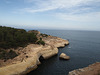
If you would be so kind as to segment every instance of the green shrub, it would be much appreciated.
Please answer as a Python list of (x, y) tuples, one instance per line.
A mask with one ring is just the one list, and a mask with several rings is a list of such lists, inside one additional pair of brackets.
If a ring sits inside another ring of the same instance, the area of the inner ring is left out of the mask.
[(43, 37), (48, 37), (48, 35), (46, 34), (41, 34), (43, 33), (39, 34)]
[(15, 51), (11, 50), (7, 53), (7, 59), (12, 59), (17, 56), (18, 56)]
[(39, 39), (42, 40), (42, 38)]
[(45, 42), (41, 40), (40, 40), (36, 43), (38, 44), (45, 45)]
[(0, 59), (5, 59), (5, 60), (9, 59), (13, 59), (14, 57), (18, 56), (15, 51), (11, 50), (8, 52), (4, 50), (3, 49), (0, 53)]

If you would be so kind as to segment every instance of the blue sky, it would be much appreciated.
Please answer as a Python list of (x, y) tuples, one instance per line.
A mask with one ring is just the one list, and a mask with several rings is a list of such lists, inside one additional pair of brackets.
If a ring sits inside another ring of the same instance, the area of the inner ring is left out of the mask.
[(19, 28), (32, 29), (61, 29), (68, 30), (66, 29), (77, 30), (95, 30), (100, 31), (100, 0), (0, 0), (0, 25), (7, 26), (15, 27)]

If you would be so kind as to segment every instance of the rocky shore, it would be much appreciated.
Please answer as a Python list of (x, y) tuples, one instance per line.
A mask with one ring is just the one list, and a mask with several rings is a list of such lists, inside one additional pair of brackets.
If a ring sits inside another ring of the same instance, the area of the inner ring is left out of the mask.
[(95, 63), (91, 65), (87, 66), (89, 67), (82, 68), (75, 70), (74, 70), (68, 73), (70, 74), (67, 75), (100, 75), (100, 62), (96, 62), (98, 63)]
[(66, 40), (56, 37), (52, 36), (47, 36), (49, 37), (44, 37), (42, 38), (45, 43), (44, 47), (43, 45), (34, 44), (30, 44), (28, 45), (24, 48), (19, 48), (15, 51), (19, 51), (20, 53), (20, 55), (11, 60), (10, 59), (6, 61), (8, 62), (2, 63), (2, 66), (0, 68), (0, 75), (20, 75), (25, 74), (37, 68), (38, 66), (41, 62), (40, 63), (39, 59), (41, 56), (45, 59), (47, 59), (57, 54), (58, 54), (58, 47), (64, 47), (64, 46), (69, 44), (70, 43)]

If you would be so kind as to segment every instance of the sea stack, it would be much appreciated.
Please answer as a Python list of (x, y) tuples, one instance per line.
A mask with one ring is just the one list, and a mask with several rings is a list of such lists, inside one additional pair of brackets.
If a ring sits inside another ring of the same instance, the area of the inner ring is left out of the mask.
[(68, 60), (71, 58), (64, 53), (61, 53), (60, 57), (58, 58)]

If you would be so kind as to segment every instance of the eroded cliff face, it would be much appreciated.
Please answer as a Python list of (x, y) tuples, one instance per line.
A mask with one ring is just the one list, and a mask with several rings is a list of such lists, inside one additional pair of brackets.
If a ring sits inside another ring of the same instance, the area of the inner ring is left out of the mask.
[(43, 45), (31, 44), (26, 47), (21, 49), (21, 51), (20, 50), (19, 48), (20, 53), (21, 52), (20, 55), (15, 58), (11, 60), (7, 60), (10, 62), (7, 64), (3, 64), (5, 65), (0, 68), (0, 75), (16, 75), (14, 74), (18, 75), (25, 74), (37, 68), (37, 67), (40, 63), (39, 59), (41, 55), (44, 59), (47, 59), (57, 54), (58, 54), (58, 47), (63, 47), (68, 44), (70, 43), (68, 41), (57, 37), (49, 36), (50, 37), (45, 37), (44, 36), (43, 41), (45, 41), (46, 45), (44, 47)]
[(98, 63), (93, 63), (95, 64), (90, 65), (87, 67), (75, 70), (74, 70), (68, 73), (70, 74), (67, 75), (100, 75), (100, 62), (96, 62)]

